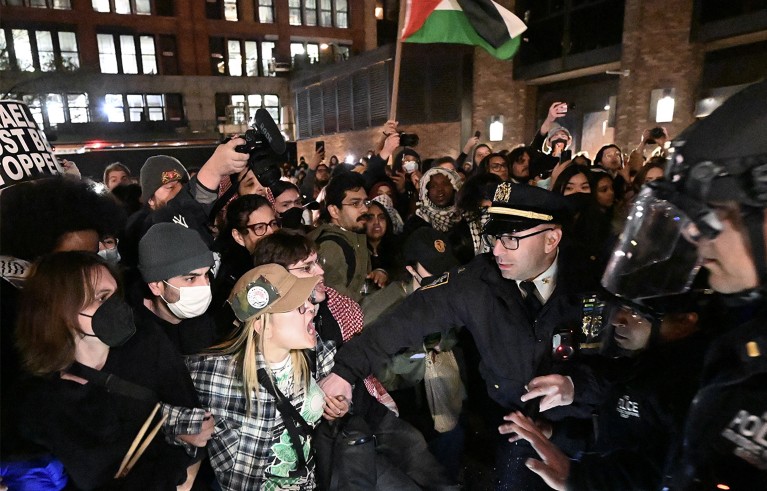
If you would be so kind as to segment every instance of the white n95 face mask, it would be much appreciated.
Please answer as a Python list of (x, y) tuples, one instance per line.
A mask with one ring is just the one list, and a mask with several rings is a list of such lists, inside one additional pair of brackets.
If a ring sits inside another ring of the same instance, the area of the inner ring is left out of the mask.
[(405, 172), (409, 174), (417, 170), (418, 168), (418, 163), (415, 161), (407, 161), (405, 162), (404, 162), (402, 167)]
[(187, 287), (177, 287), (165, 281), (167, 285), (179, 291), (179, 300), (174, 303), (169, 303), (162, 297), (170, 310), (175, 316), (181, 319), (186, 319), (200, 316), (206, 311), (212, 300), (212, 293), (210, 285)]

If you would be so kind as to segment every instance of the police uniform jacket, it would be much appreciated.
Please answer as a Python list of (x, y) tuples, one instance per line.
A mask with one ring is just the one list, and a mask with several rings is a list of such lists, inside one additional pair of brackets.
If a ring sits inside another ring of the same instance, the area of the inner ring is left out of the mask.
[(612, 383), (598, 409), (597, 438), (592, 452), (580, 454), (578, 460), (571, 463), (566, 489), (573, 491), (602, 490), (658, 490), (662, 482), (664, 465), (670, 449), (676, 445), (681, 435), (684, 419), (696, 389), (708, 340), (706, 335), (699, 331), (683, 339), (652, 346), (635, 359), (611, 359), (597, 367)]
[(674, 490), (693, 490), (724, 489), (721, 484), (733, 490), (765, 489), (767, 481), (767, 307), (762, 296), (756, 305), (752, 304), (749, 308), (758, 308), (757, 313), (748, 321), (716, 339), (706, 355), (700, 387), (690, 407), (684, 433), (684, 440), (680, 458), (668, 466), (670, 474), (675, 474), (667, 489)]
[(464, 327), (470, 331), (481, 355), (480, 372), (487, 385), (490, 397), (507, 409), (521, 408), (520, 396), (525, 392), (524, 385), (537, 374), (551, 373), (552, 365), (551, 354), (553, 334), (560, 329), (578, 327), (580, 320), (580, 307), (577, 298), (568, 290), (561, 263), (556, 288), (533, 322), (528, 318), (521, 293), (515, 281), (503, 278), (491, 254), (481, 254), (467, 265), (450, 271), (428, 286), (422, 288), (364, 330), (361, 335), (347, 343), (336, 358), (336, 363), (332, 371), (348, 381), (353, 382), (382, 367), (391, 356), (405, 350), (420, 347), (426, 335), (437, 332), (447, 334), (450, 329)]

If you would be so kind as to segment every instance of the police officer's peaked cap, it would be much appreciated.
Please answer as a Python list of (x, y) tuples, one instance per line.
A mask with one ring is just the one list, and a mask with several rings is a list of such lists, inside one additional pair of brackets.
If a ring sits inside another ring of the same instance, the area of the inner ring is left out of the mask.
[(488, 210), (490, 218), (484, 228), (483, 233), (498, 235), (526, 230), (541, 224), (562, 224), (571, 218), (573, 211), (568, 201), (562, 195), (531, 185), (505, 182), (498, 185), (493, 196), (492, 205)]

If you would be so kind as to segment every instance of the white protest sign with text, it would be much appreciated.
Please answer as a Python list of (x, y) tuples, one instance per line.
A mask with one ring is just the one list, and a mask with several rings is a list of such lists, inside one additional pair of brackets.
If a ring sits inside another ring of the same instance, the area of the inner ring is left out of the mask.
[(64, 169), (60, 166), (44, 133), (38, 126), (26, 104), (20, 101), (0, 100), (0, 190), (17, 183), (42, 177), (64, 173)]

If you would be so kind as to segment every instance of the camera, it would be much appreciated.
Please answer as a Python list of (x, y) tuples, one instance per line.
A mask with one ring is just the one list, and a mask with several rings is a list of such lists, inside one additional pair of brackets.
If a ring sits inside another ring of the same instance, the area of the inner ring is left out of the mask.
[(405, 147), (416, 147), (419, 143), (419, 137), (416, 133), (411, 133), (399, 132), (400, 138), (400, 146)]
[(248, 165), (260, 183), (266, 187), (271, 187), (279, 181), (282, 175), (280, 164), (286, 161), (286, 143), (269, 112), (260, 107), (256, 112), (251, 128), (247, 130), (243, 137), (247, 143), (234, 147), (237, 152), (249, 154)]
[(655, 144), (658, 139), (665, 137), (665, 133), (662, 127), (656, 127), (651, 129), (649, 133), (649, 138), (645, 141), (650, 144)]

